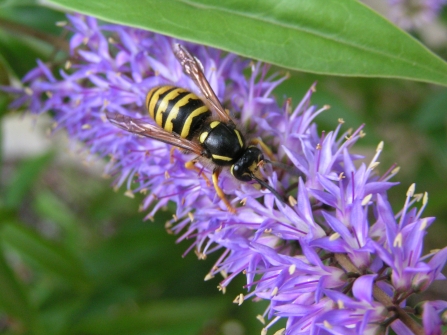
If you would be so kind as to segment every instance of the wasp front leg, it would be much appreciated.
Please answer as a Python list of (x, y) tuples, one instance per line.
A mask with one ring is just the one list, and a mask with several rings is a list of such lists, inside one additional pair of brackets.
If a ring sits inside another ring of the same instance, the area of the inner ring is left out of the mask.
[(212, 177), (214, 186), (217, 194), (225, 204), (230, 212), (234, 214), (236, 213), (236, 211), (234, 207), (233, 207), (227, 199), (222, 189), (219, 187), (218, 182), (218, 178), (220, 174), (221, 170), (220, 168), (216, 168), (213, 170), (213, 174)]
[(203, 170), (198, 168), (195, 164), (197, 163), (197, 159), (193, 159), (193, 160), (186, 162), (185, 165), (186, 168), (192, 170), (197, 171), (200, 176), (206, 181), (207, 186), (211, 186), (210, 180), (208, 178), (203, 172)]
[(173, 164), (174, 162), (174, 153), (177, 148), (175, 147), (171, 147), (170, 152), (170, 163)]

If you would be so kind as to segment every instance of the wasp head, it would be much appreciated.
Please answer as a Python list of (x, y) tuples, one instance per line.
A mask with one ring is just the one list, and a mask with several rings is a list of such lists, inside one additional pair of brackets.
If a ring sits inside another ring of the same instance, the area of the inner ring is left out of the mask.
[(259, 171), (259, 167), (263, 165), (264, 157), (260, 149), (254, 146), (250, 146), (245, 150), (240, 158), (232, 165), (231, 170), (232, 175), (237, 179), (246, 182), (250, 181), (254, 179), (263, 179)]
[(264, 157), (260, 149), (254, 146), (250, 146), (245, 150), (240, 158), (232, 165), (231, 170), (232, 175), (237, 179), (242, 181), (247, 182), (254, 180), (260, 184), (262, 189), (268, 189), (280, 202), (285, 203), (285, 202), (282, 196), (264, 180), (258, 168), (264, 164)]

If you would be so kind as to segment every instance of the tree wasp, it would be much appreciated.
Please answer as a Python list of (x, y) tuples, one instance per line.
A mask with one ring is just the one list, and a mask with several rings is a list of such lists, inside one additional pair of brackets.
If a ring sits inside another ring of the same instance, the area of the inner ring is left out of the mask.
[(148, 123), (142, 119), (136, 119), (117, 113), (107, 112), (107, 118), (115, 125), (127, 131), (170, 144), (183, 150), (188, 153), (195, 153), (197, 157), (185, 165), (189, 168), (197, 169), (194, 164), (201, 159), (211, 161), (214, 166), (212, 180), (217, 194), (224, 202), (230, 212), (235, 213), (235, 210), (226, 198), (224, 193), (218, 184), (218, 178), (223, 168), (230, 167), (230, 172), (237, 180), (245, 182), (255, 181), (264, 188), (268, 189), (282, 202), (282, 197), (264, 180), (259, 170), (266, 161), (261, 150), (253, 145), (247, 145), (243, 136), (236, 126), (228, 111), (222, 105), (205, 77), (200, 61), (194, 57), (181, 45), (175, 43), (173, 50), (176, 57), (185, 72), (193, 81), (203, 95), (203, 99), (183, 88), (168, 85), (153, 87), (146, 96), (146, 108), (156, 125)]

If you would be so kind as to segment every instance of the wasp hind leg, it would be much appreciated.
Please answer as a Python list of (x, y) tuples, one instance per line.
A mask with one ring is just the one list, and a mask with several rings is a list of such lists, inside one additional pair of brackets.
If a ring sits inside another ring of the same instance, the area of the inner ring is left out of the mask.
[(198, 168), (195, 164), (197, 163), (197, 159), (193, 159), (193, 160), (186, 162), (185, 165), (186, 168), (192, 170), (197, 171), (200, 176), (206, 181), (207, 186), (211, 186), (210, 180), (209, 179), (203, 172), (203, 170)]
[(218, 178), (221, 171), (221, 169), (220, 168), (216, 168), (213, 170), (213, 174), (212, 176), (214, 187), (216, 191), (217, 194), (225, 204), (229, 211), (230, 212), (234, 214), (236, 213), (236, 210), (235, 209), (230, 203), (227, 199), (222, 189), (219, 187), (218, 182)]

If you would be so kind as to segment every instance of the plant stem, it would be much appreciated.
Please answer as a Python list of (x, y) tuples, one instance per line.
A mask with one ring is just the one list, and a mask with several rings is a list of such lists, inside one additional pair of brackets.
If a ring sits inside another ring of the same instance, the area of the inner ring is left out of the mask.
[[(408, 315), (403, 308), (398, 305), (393, 303), (392, 299), (382, 290), (376, 285), (374, 285), (373, 290), (373, 297), (382, 304), (389, 310), (396, 314), (397, 318), (402, 322), (412, 331), (414, 335), (424, 335), (424, 331), (420, 324), (419, 324)], [(357, 273), (361, 275), (361, 271), (357, 268), (345, 254), (335, 254), (334, 256), (336, 260), (342, 267), (345, 271)]]

